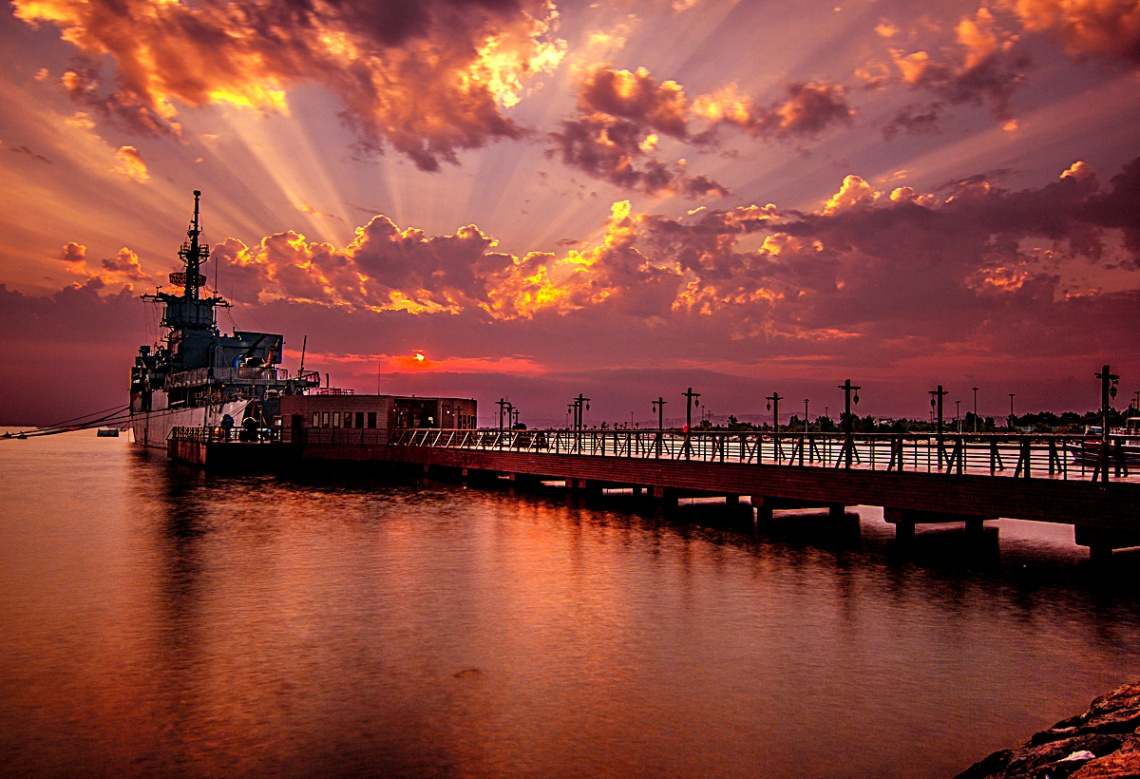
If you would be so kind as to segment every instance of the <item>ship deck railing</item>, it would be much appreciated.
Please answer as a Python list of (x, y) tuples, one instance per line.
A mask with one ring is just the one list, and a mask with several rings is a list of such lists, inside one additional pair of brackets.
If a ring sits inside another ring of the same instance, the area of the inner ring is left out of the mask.
[(505, 430), (409, 429), (391, 431), (391, 445), (398, 446), (629, 458), (822, 468), (985, 475), (999, 477), (1092, 480), (1099, 467), (1101, 479), (1140, 481), (1140, 468), (1110, 450), (1106, 468), (1088, 435), (1039, 433), (843, 433), (744, 431), (610, 430)]
[(272, 385), (289, 381), (289, 370), (281, 368), (240, 366), (236, 368), (222, 367), (205, 367), (171, 374), (167, 376), (164, 385), (167, 390), (216, 384), (241, 385)]

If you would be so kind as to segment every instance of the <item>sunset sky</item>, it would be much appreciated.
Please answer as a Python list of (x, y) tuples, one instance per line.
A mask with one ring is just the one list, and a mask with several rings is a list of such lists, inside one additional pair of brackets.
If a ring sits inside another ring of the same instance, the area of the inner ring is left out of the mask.
[(1121, 375), (1120, 408), (1140, 389), (1140, 0), (924, 0), (558, 2), (437, 0), (11, 0), (0, 24), (0, 360), (0, 423), (43, 423), (127, 403), (129, 368), (139, 345), (158, 339), (157, 311), (138, 296), (166, 283), (200, 188), (209, 285), (234, 303), (219, 325), (285, 334), (285, 366), (295, 371), (306, 334), (306, 364), (346, 388), (384, 393), (474, 396), (488, 425), (499, 397), (507, 396), (531, 425), (564, 424), (566, 404), (580, 392), (593, 399), (586, 424), (656, 420), (649, 401), (663, 395), (668, 418), (684, 416), (684, 388), (692, 386), (714, 417), (766, 418), (765, 395), (785, 395), (784, 415), (839, 411), (844, 378), (862, 386), (860, 414), (926, 417), (930, 389), (942, 383), (963, 408), (995, 416), (1039, 410), (1091, 410), (1099, 401), (1096, 373), (1105, 362)]

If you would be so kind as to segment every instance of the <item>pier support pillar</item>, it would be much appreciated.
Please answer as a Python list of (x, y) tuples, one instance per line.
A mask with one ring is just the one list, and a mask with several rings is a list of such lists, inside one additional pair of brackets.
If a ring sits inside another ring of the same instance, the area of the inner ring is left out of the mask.
[(1097, 564), (1109, 562), (1112, 558), (1114, 549), (1140, 546), (1140, 532), (1090, 526), (1086, 525), (1076, 525), (1074, 529), (1075, 541), (1077, 545), (1088, 547), (1090, 551), (1090, 561)]
[(598, 497), (602, 495), (602, 487), (601, 483), (595, 481), (584, 479), (571, 479), (567, 478), (567, 485), (575, 494), (593, 497)]
[(884, 507), (884, 521), (896, 525), (896, 539), (914, 538), (915, 524), (931, 524), (964, 523), (968, 534), (981, 536), (984, 532), (984, 522), (989, 517), (920, 510), (908, 510), (888, 507)]
[(757, 524), (762, 524), (771, 523), (773, 516), (773, 510), (771, 501), (760, 495), (752, 495), (750, 498), (751, 504), (756, 513), (756, 520)]
[(912, 512), (908, 512), (903, 510), (889, 507), (884, 507), (884, 520), (888, 523), (895, 525), (895, 537), (897, 542), (906, 543), (913, 541), (915, 537), (915, 522), (912, 517)]
[(842, 520), (846, 515), (846, 506), (842, 504), (830, 504), (828, 507), (828, 511), (829, 519), (836, 520)]
[(651, 486), (651, 496), (657, 501), (661, 503), (663, 508), (670, 509), (675, 509), (678, 505), (678, 499), (676, 491), (665, 487)]

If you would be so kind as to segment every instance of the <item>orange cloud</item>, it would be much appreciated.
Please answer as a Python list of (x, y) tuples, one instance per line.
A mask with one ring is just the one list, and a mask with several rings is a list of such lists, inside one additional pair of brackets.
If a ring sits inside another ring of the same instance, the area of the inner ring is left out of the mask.
[(975, 68), (998, 50), (999, 42), (995, 29), (995, 21), (993, 15), (986, 7), (979, 9), (974, 19), (963, 18), (956, 29), (958, 42), (966, 49), (966, 58), (965, 65), (966, 69)]
[(124, 246), (118, 252), (114, 259), (102, 259), (101, 264), (104, 269), (131, 280), (146, 280), (152, 277), (142, 271), (137, 253)]
[(781, 139), (799, 136), (816, 136), (835, 123), (851, 123), (855, 111), (848, 105), (844, 88), (837, 84), (819, 81), (806, 83), (791, 83), (785, 86), (785, 98), (765, 106), (758, 106), (750, 99), (739, 94), (735, 85), (731, 84), (709, 95), (702, 95), (694, 100), (694, 112), (711, 122), (733, 124), (754, 135)]
[(523, 131), (500, 110), (522, 98), (528, 81), (558, 66), (566, 45), (552, 37), (553, 7), (543, 0), (523, 0), (518, 3), (455, 3), (439, 0), (400, 4), (353, 0), (321, 5), (297, 4), (286, 7), (269, 2), (235, 4), (216, 0), (188, 3), (141, 0), (13, 0), (15, 16), (32, 25), (50, 24), (60, 29), (62, 38), (93, 60), (114, 63), (113, 78), (102, 78), (98, 68), (68, 71), (62, 80), (73, 96), (93, 104), (140, 132), (180, 134), (178, 115), (183, 108), (225, 103), (262, 111), (288, 112), (288, 88), (313, 82), (341, 98), (346, 118), (368, 145), (379, 149), (385, 143), (412, 158), (420, 169), (435, 170), (441, 161), (454, 161), (457, 149), (478, 147), (496, 138), (519, 137)]
[(1013, 12), (1026, 30), (1033, 32), (1048, 32), (1059, 36), (1070, 54), (1111, 54), (1135, 60), (1140, 58), (1140, 3), (1135, 0), (1106, 1), (1099, 0), (998, 0), (998, 7)]
[(864, 179), (855, 175), (846, 175), (839, 190), (826, 201), (823, 210), (823, 214), (833, 214), (843, 210), (869, 205), (878, 200), (882, 193), (874, 190)]
[(133, 146), (123, 146), (117, 150), (115, 157), (116, 163), (112, 170), (139, 183), (145, 183), (150, 179), (147, 167), (137, 149)]

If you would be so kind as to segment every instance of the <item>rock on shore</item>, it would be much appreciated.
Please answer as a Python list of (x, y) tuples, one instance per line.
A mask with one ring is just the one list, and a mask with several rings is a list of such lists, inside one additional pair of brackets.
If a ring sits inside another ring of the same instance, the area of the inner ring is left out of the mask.
[(1107, 695), (1096, 698), (1086, 712), (1059, 722), (1050, 729), (1038, 733), (1017, 750), (1001, 750), (990, 755), (958, 775), (956, 779), (1101, 779), (1140, 778), (1140, 683), (1125, 684)]

